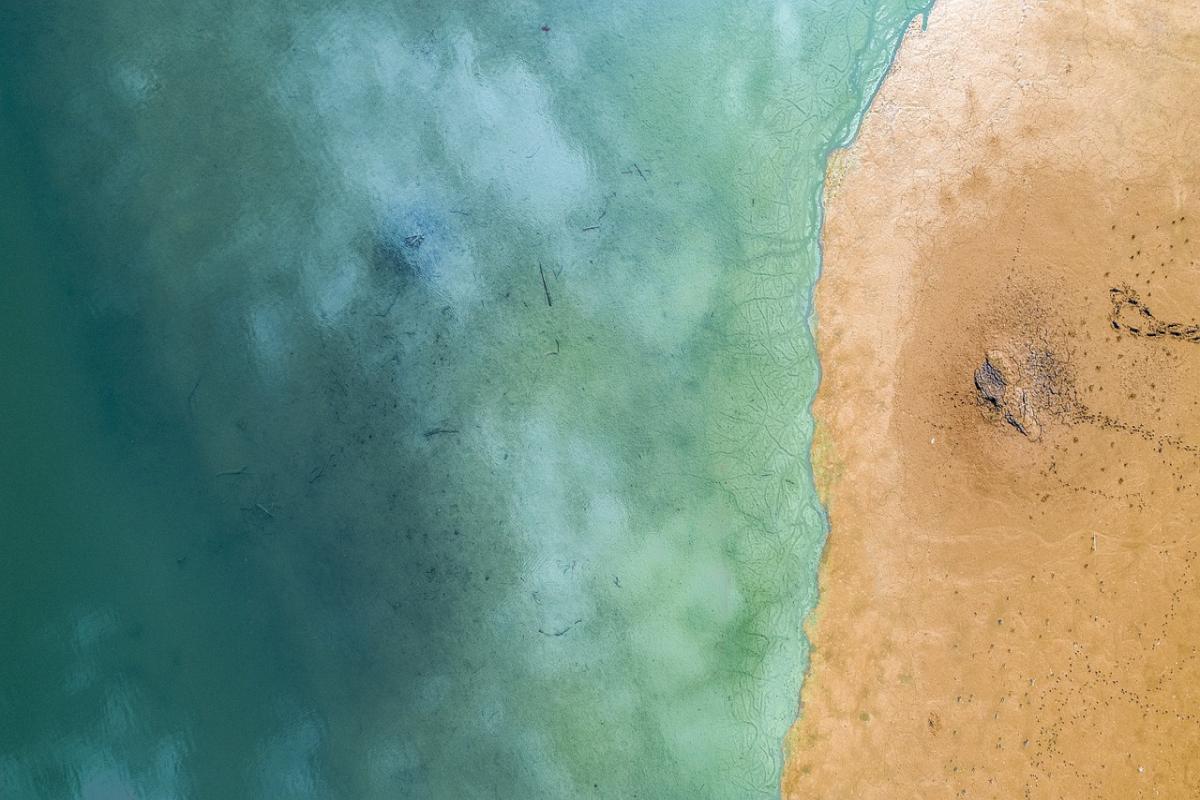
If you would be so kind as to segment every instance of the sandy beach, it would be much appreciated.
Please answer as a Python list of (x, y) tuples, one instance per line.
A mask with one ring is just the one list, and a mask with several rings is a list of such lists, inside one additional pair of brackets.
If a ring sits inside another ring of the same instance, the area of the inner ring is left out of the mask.
[(940, 0), (924, 32), (914, 26), (855, 143), (829, 165), (823, 271), (816, 297), (823, 378), (815, 406), (818, 428), (813, 457), (832, 526), (821, 572), (821, 598), (808, 627), (814, 650), (799, 721), (789, 737), (784, 798), (1028, 797), (1179, 798), (1200, 795), (1200, 598), (1197, 594), (1200, 337), (1200, 205), (1197, 201), (1200, 62), (1200, 9), (1187, 2), (994, 3)]

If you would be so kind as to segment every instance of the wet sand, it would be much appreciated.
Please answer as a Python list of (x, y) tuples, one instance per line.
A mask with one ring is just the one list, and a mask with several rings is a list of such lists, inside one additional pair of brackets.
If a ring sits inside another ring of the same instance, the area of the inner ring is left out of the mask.
[(784, 798), (1031, 797), (1200, 797), (1200, 596), (1197, 592), (1200, 448), (1200, 221), (1198, 139), (1200, 132), (1200, 8), (1188, 2), (1001, 4), (940, 0), (925, 31), (912, 30), (854, 145), (830, 164), (823, 275), (817, 289), (818, 337), (823, 369), (814, 457), (831, 524), (817, 611), (808, 624), (814, 650), (800, 720), (789, 736)]

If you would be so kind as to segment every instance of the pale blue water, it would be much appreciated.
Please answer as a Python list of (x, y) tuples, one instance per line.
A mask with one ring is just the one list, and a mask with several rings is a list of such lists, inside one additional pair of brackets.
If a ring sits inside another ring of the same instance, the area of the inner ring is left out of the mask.
[(0, 797), (27, 798), (739, 798), (776, 796), (783, 736), (794, 719), (808, 654), (801, 624), (813, 605), (824, 524), (808, 463), (815, 364), (808, 299), (818, 267), (819, 194), (828, 152), (851, 137), (909, 21), (924, 8), (915, 0), (766, 3), (561, 3), (69, 2), (5, 3), (0, 14), (4, 364), (0, 474)]

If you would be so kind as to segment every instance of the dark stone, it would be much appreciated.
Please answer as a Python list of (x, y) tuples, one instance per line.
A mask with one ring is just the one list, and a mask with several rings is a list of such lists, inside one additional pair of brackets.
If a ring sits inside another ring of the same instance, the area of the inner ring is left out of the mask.
[(1003, 375), (989, 360), (985, 360), (983, 364), (975, 371), (974, 378), (975, 385), (981, 397), (998, 410), (1003, 406), (1007, 383)]

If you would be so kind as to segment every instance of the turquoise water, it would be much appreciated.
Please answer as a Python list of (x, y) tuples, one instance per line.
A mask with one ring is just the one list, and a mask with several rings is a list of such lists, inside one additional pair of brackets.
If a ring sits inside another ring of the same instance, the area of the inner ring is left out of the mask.
[(0, 798), (739, 798), (776, 796), (783, 735), (795, 717), (807, 655), (801, 624), (813, 605), (824, 524), (808, 462), (815, 365), (808, 299), (818, 267), (819, 194), (828, 150), (849, 140), (909, 21), (925, 9), (915, 0), (767, 3), (536, 3), (94, 2), (6, 3), (0, 13), (0, 190), (3, 273), (0, 489)]

